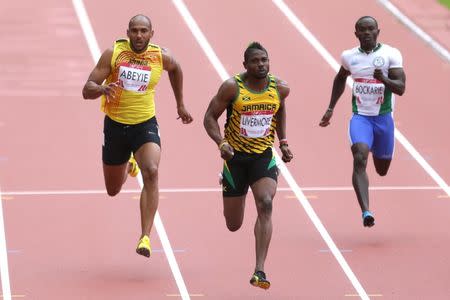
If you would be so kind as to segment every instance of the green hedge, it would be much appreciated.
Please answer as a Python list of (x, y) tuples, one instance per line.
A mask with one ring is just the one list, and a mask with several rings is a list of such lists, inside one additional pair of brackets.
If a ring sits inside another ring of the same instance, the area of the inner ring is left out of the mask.
[(439, 0), (440, 3), (444, 5), (450, 9), (450, 0)]

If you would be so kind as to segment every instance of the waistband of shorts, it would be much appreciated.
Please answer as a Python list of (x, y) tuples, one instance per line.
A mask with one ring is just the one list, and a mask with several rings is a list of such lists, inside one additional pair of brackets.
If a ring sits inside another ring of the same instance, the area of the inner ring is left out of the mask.
[(239, 155), (251, 157), (256, 156), (260, 156), (266, 154), (268, 152), (273, 153), (272, 150), (272, 146), (268, 146), (263, 152), (259, 153), (250, 153), (243, 151), (239, 151), (234, 149), (234, 153)]
[(157, 124), (157, 120), (155, 115), (151, 118), (143, 122), (135, 124), (127, 124), (118, 122), (112, 119), (107, 115), (105, 115), (105, 121), (107, 121), (109, 123), (114, 126), (123, 127), (136, 127), (141, 125), (150, 124)]

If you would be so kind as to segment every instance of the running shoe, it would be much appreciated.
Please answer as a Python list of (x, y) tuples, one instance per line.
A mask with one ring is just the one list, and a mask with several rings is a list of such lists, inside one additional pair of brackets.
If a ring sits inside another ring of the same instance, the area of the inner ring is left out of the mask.
[(375, 225), (375, 221), (374, 217), (371, 212), (367, 210), (368, 211), (364, 211), (362, 215), (363, 221), (363, 225), (366, 227), (371, 227)]
[(256, 287), (259, 287), (263, 289), (269, 289), (270, 285), (270, 283), (267, 279), (266, 281), (266, 274), (262, 271), (255, 271), (255, 272), (250, 280), (250, 284), (251, 284)]
[(140, 170), (138, 165), (133, 155), (132, 154), (129, 160), (129, 164), (131, 164), (131, 167), (130, 167), (128, 172), (130, 176), (135, 177), (139, 174)]
[(151, 253), (151, 249), (149, 237), (146, 235), (144, 235), (139, 241), (136, 250), (137, 253), (146, 257), (150, 257)]

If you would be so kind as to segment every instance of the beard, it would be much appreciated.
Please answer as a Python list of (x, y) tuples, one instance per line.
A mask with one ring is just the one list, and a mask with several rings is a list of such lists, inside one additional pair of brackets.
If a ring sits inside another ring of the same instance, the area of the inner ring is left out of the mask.
[(149, 42), (150, 41), (144, 42), (144, 41), (139, 45), (137, 45), (136, 42), (131, 42), (131, 46), (132, 50), (138, 53), (142, 52), (146, 49), (147, 49)]
[(267, 77), (269, 71), (267, 70), (263, 70), (265, 71), (258, 72), (257, 71), (254, 75), (255, 78), (259, 79), (263, 79)]

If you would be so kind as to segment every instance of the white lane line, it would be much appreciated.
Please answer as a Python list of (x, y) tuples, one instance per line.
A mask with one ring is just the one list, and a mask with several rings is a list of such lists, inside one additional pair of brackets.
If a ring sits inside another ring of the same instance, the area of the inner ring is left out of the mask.
[[(317, 39), (304, 25), (299, 19), (285, 3), (283, 0), (271, 0), (276, 5), (292, 24), (313, 47), (329, 64), (333, 68), (335, 72), (338, 72), (340, 65)], [(447, 183), (442, 178), (413, 146), (399, 130), (395, 128), (395, 137), (409, 153), (444, 191), (450, 196), (450, 189)], [(353, 81), (349, 76), (347, 83), (352, 88)]]
[(444, 47), (423, 30), (410, 19), (405, 15), (393, 4), (388, 0), (377, 0), (382, 5), (395, 16), (395, 17), (412, 31), (427, 44), (448, 62), (450, 62), (450, 52)]
[(306, 197), (287, 168), (285, 164), (280, 164), (281, 171), (288, 183), (292, 188), (299, 201), (320, 234), (330, 250), (341, 267), (358, 294), (360, 295), (361, 299), (370, 300), (365, 290), (352, 270), (333, 240)]
[[(354, 287), (356, 291), (360, 294), (362, 299), (369, 299), (365, 291), (352, 271), (347, 263), (320, 220), (307, 199), (282, 160), (276, 151), (274, 151), (280, 169), (282, 174), (295, 194), (311, 220), (317, 229), (337, 260)], [(217, 56), (199, 27), (182, 0), (172, 0), (194, 36), (204, 51), (208, 58)], [(231, 77), (226, 72), (222, 72), (225, 68), (219, 59), (215, 60), (209, 59), (223, 81)]]
[[(174, 253), (174, 251), (171, 245), (161, 219), (159, 212), (157, 211), (155, 215), (154, 222), (155, 226), (158, 230), (158, 233), (160, 237), (161, 243), (174, 276), (182, 299), (185, 300), (190, 299), (190, 296), (182, 276), (177, 262)], [(143, 182), (142, 175), (139, 171), (139, 174), (137, 178), (139, 183), (140, 187), (143, 188)]]
[[(23, 191), (3, 191), (1, 195), (8, 196), (27, 196), (50, 195), (81, 195), (106, 194), (106, 190), (102, 189), (95, 190), (45, 190)], [(379, 191), (402, 191), (425, 190), (441, 190), (441, 187), (437, 186), (371, 186), (368, 190)], [(218, 192), (223, 190), (220, 188), (161, 188), (159, 193), (195, 193)], [(321, 192), (353, 191), (353, 186), (324, 186), (322, 187), (302, 187), (302, 191)], [(142, 191), (138, 189), (126, 189), (121, 191), (121, 194), (136, 194)], [(292, 191), (291, 187), (278, 187), (276, 192), (285, 192)]]
[[(158, 212), (157, 211), (155, 218), (155, 227), (162, 243), (166, 256), (168, 259), (171, 270), (174, 277), (182, 298), (184, 300), (190, 299), (186, 286), (182, 277), (181, 272), (175, 258), (174, 254), (170, 245), (168, 237)], [(93, 59), (96, 64), (101, 55), (100, 49), (91, 25), (86, 9), (82, 0), (72, 0), (76, 13), (80, 23)], [(141, 176), (140, 174), (138, 180), (141, 187), (143, 186)]]
[(86, 11), (84, 3), (82, 0), (73, 0), (72, 2), (74, 7), (87, 43), (89, 49), (92, 57), (96, 64), (101, 55), (101, 51), (97, 42), (95, 34), (89, 18)]
[(2, 200), (2, 194), (0, 190), (0, 273), (3, 299), (11, 300), (12, 296), (11, 293), (9, 273), (7, 252), (6, 237), (4, 225), (3, 209)]

